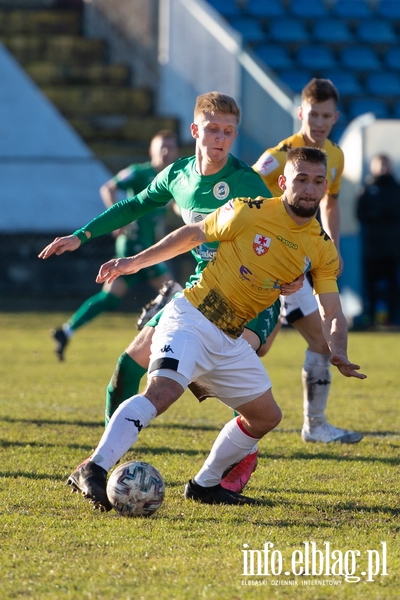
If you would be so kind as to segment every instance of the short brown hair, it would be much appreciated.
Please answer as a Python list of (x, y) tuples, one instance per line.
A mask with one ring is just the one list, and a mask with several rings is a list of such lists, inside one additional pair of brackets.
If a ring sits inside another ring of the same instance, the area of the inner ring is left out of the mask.
[(301, 98), (306, 101), (317, 103), (332, 99), (335, 103), (337, 105), (339, 101), (339, 93), (337, 89), (330, 79), (322, 79), (314, 78), (303, 88)]
[(311, 147), (296, 147), (288, 150), (286, 154), (286, 162), (291, 163), (295, 165), (299, 162), (304, 161), (316, 164), (323, 164), (327, 170), (327, 156), (325, 152), (317, 148)]
[(213, 115), (218, 112), (226, 114), (233, 114), (237, 119), (237, 123), (239, 124), (241, 114), (240, 109), (233, 98), (220, 92), (213, 91), (198, 96), (196, 100), (194, 111), (194, 120), (199, 115), (203, 115), (208, 112)]
[(162, 138), (173, 139), (178, 142), (178, 135), (174, 131), (167, 129), (163, 129), (161, 130), (160, 130), (152, 136), (151, 141), (152, 141), (157, 138)]

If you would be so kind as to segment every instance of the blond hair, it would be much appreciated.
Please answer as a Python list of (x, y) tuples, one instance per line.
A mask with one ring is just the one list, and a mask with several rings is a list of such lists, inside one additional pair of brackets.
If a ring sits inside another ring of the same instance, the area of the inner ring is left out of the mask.
[(240, 109), (233, 98), (220, 92), (213, 91), (197, 96), (194, 112), (194, 121), (198, 116), (202, 116), (207, 113), (214, 115), (215, 113), (232, 114), (237, 118), (237, 122), (239, 125), (240, 117)]

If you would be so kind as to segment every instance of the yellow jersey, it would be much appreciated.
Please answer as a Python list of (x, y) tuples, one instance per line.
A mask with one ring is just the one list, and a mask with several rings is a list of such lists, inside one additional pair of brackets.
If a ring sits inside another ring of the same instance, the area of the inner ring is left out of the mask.
[[(282, 195), (282, 191), (278, 184), (278, 177), (283, 173), (286, 162), (286, 152), (292, 148), (303, 147), (307, 145), (300, 131), (294, 135), (282, 141), (275, 147), (268, 149), (264, 152), (253, 166), (253, 168), (261, 177), (274, 196)], [(328, 183), (327, 194), (332, 195), (336, 195), (340, 192), (341, 178), (344, 167), (344, 156), (343, 152), (339, 146), (327, 138), (322, 149), (327, 154), (327, 177)]]
[(259, 197), (255, 199), (239, 198), (231, 200), (204, 220), (205, 234), (208, 241), (220, 241), (216, 257), (209, 262), (200, 279), (193, 287), (185, 290), (184, 295), (202, 314), (232, 338), (240, 337), (246, 323), (263, 310), (271, 306), (280, 295), (280, 285), (293, 281), (304, 273), (310, 272), (313, 279), (314, 292), (318, 294), (338, 291), (336, 280), (340, 262), (335, 246), (315, 218), (300, 226), (287, 214), (282, 197), (268, 198)]

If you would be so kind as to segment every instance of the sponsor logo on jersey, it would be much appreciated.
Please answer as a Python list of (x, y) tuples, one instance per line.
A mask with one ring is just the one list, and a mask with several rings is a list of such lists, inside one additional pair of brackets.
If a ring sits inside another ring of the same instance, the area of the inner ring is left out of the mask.
[(249, 268), (242, 264), (239, 269), (239, 275), (241, 280), (245, 280), (249, 282), (251, 286), (259, 290), (272, 289), (280, 289), (281, 285), (278, 279), (273, 280), (269, 278), (264, 279), (263, 281), (259, 281)]
[(335, 167), (331, 169), (331, 178), (333, 181), (336, 177), (337, 171), (337, 167), (336, 169)]
[(208, 261), (212, 260), (215, 256), (217, 250), (213, 248), (209, 248), (206, 244), (203, 244), (196, 247), (192, 250), (193, 253), (202, 260), (204, 261)]
[(288, 247), (292, 249), (297, 250), (298, 249), (298, 245), (294, 243), (289, 241), (282, 237), (283, 236), (278, 235), (277, 238), (280, 241)]
[(252, 246), (255, 253), (259, 256), (265, 255), (268, 251), (271, 243), (271, 238), (269, 238), (260, 234), (256, 234), (254, 239), (253, 242), (253, 246)]
[(275, 157), (270, 154), (264, 154), (255, 165), (255, 170), (262, 175), (266, 175), (270, 173), (276, 169), (279, 165), (279, 161)]
[(213, 191), (214, 197), (218, 199), (219, 200), (225, 200), (228, 196), (230, 192), (230, 190), (229, 185), (225, 182), (220, 182), (214, 185)]

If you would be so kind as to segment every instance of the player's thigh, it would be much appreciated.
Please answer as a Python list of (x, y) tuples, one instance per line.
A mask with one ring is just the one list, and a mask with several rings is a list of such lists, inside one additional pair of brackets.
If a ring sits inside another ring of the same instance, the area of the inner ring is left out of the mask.
[(268, 374), (260, 360), (254, 351), (243, 337), (236, 340), (229, 340), (226, 335), (227, 342), (226, 346), (221, 353), (219, 359), (215, 361), (215, 366), (213, 370), (206, 374), (203, 378), (214, 391), (213, 395), (229, 407), (236, 410), (237, 407), (251, 401), (260, 396), (267, 390), (271, 388), (271, 381)]
[(148, 368), (149, 362), (151, 345), (154, 332), (154, 327), (145, 326), (131, 343), (126, 350), (126, 352), (130, 357), (133, 360), (141, 366), (146, 369)]
[(318, 310), (293, 322), (292, 324), (303, 337), (307, 341), (308, 347), (311, 351), (321, 354), (330, 354), (329, 348), (323, 334), (321, 318)]

